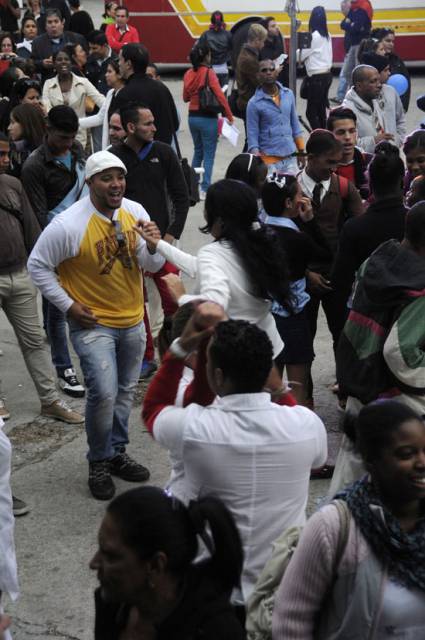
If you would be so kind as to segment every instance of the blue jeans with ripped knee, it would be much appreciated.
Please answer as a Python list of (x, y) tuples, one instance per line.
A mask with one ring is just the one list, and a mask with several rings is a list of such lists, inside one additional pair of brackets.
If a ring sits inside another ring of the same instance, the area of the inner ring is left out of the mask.
[(113, 328), (97, 325), (91, 329), (84, 329), (70, 320), (70, 337), (74, 348), (80, 360), (87, 390), (87, 399), (85, 417), (85, 423), (89, 450), (88, 455), (89, 461), (98, 461), (112, 458), (129, 443), (128, 422), (135, 390), (137, 385), (146, 342), (144, 323), (128, 328)]

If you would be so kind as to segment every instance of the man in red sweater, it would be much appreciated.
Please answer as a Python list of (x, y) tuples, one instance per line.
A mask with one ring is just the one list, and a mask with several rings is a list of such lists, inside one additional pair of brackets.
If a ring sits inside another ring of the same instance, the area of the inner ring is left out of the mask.
[(125, 6), (121, 6), (116, 9), (115, 17), (116, 21), (115, 24), (111, 24), (106, 27), (105, 35), (106, 35), (109, 45), (115, 54), (118, 54), (121, 49), (125, 44), (132, 43), (139, 43), (140, 41), (139, 35), (137, 29), (129, 25), (129, 11)]

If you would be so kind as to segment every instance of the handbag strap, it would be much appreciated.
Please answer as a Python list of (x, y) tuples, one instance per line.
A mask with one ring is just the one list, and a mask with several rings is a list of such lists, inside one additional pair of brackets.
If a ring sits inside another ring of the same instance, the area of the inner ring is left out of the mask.
[(207, 71), (205, 76), (205, 80), (204, 87), (205, 88), (209, 87), (209, 77), (208, 79), (209, 73), (209, 67), (207, 67)]

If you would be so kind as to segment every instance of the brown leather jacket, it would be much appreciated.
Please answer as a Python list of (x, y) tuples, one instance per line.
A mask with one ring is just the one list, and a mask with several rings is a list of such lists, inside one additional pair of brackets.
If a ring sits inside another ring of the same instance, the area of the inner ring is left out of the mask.
[(30, 203), (20, 181), (16, 178), (2, 173), (0, 180), (0, 275), (11, 273), (21, 270), (26, 264), (28, 255), (40, 234), (41, 230)]
[(245, 111), (249, 100), (254, 95), (255, 91), (259, 84), (258, 76), (259, 66), (259, 55), (258, 51), (247, 44), (244, 43), (238, 57), (236, 67), (236, 76), (238, 92), (237, 106), (241, 111)]

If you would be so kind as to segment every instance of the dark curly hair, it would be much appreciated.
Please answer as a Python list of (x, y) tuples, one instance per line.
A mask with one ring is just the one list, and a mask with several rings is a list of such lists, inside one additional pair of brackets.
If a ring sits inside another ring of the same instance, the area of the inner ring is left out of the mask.
[(214, 366), (221, 369), (224, 377), (230, 379), (233, 385), (234, 393), (257, 393), (263, 389), (273, 364), (273, 346), (267, 334), (255, 325), (243, 320), (228, 320), (217, 325), (209, 346), (208, 356)]
[(273, 232), (266, 226), (262, 226), (257, 222), (258, 213), (257, 196), (253, 189), (244, 183), (236, 180), (222, 179), (210, 186), (207, 193), (205, 204), (206, 225), (200, 230), (205, 233), (209, 233), (217, 220), (221, 223), (221, 234), (218, 241), (229, 240), (242, 262), (248, 277), (252, 284), (251, 294), (262, 299), (275, 300), (287, 309), (291, 310), (288, 266), (286, 256)]

